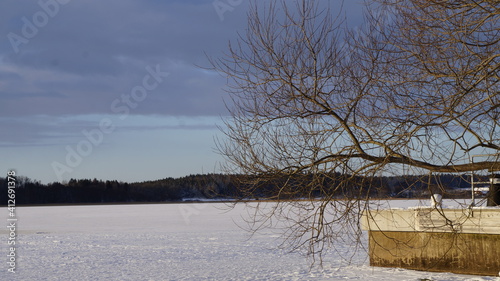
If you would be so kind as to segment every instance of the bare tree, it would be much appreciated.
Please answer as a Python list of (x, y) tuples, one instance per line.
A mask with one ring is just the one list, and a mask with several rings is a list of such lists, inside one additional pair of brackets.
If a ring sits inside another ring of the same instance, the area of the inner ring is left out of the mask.
[[(306, 246), (309, 254), (320, 254), (338, 239), (359, 239), (358, 222), (362, 212), (368, 206), (370, 197), (385, 187), (376, 176), (394, 174), (422, 174), (428, 172), (463, 172), (486, 169), (498, 169), (499, 163), (490, 158), (469, 164), (469, 155), (475, 151), (497, 153), (500, 149), (500, 137), (497, 132), (499, 110), (500, 10), (498, 1), (449, 1), (433, 0), (371, 1), (364, 26), (356, 30), (348, 29), (341, 11), (325, 7), (323, 2), (302, 0), (294, 3), (274, 1), (265, 7), (254, 5), (249, 13), (247, 33), (230, 46), (226, 56), (212, 61), (212, 66), (228, 78), (228, 91), (231, 95), (231, 118), (227, 119), (225, 131), (227, 138), (219, 143), (219, 149), (236, 172), (248, 175), (240, 186), (242, 197), (264, 197), (278, 201), (274, 207), (256, 211), (253, 222), (258, 226), (272, 222), (271, 217), (285, 221), (287, 240), (294, 249)], [(349, 237), (338, 235), (347, 230), (355, 236)], [(303, 198), (320, 200), (289, 200)]]
[(404, 124), (405, 139), (412, 141), (401, 145), (408, 148), (414, 143), (419, 143), (417, 147), (426, 153), (426, 157), (408, 151), (401, 154), (396, 150), (396, 156), (411, 165), (438, 172), (460, 172), (484, 169), (495, 169), (498, 164), (494, 161), (484, 161), (473, 164), (468, 163), (468, 154), (477, 148), (483, 148), (483, 152), (496, 153), (500, 148), (496, 129), (498, 125), (500, 48), (499, 1), (427, 1), (414, 0), (410, 1), (380, 1), (383, 8), (388, 9), (393, 17), (379, 34), (378, 43), (383, 45), (380, 50), (374, 49), (367, 59), (371, 59), (375, 55), (383, 57), (376, 63), (385, 65), (386, 69), (374, 84), (377, 95), (387, 97), (384, 101), (388, 115), (385, 122)]

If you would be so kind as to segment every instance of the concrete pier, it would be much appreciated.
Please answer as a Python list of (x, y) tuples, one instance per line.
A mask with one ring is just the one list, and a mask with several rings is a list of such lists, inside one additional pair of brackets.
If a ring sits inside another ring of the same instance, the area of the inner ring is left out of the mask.
[(369, 231), (369, 244), (370, 266), (397, 267), (418, 270), (448, 272), (467, 274), (498, 276), (500, 271), (500, 208), (495, 207), (491, 208), (449, 209), (431, 208), (395, 209), (366, 211), (362, 220), (362, 228)]

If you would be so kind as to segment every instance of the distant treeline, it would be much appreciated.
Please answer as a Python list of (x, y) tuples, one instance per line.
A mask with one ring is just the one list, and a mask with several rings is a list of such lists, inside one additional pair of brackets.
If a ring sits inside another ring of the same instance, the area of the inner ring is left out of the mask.
[[(287, 193), (281, 188), (275, 188), (284, 181), (278, 180), (264, 180), (257, 183), (258, 188), (251, 195), (244, 192), (242, 186), (256, 180), (248, 176), (216, 174), (207, 175), (194, 175), (178, 178), (167, 178), (159, 180), (134, 183), (128, 183), (116, 181), (105, 181), (94, 179), (72, 179), (68, 182), (44, 184), (26, 177), (16, 177), (15, 200), (16, 205), (35, 204), (67, 204), (90, 203), (117, 203), (182, 201), (188, 199), (238, 199), (251, 197), (265, 199), (305, 198), (320, 197), (329, 192), (335, 192), (335, 197), (352, 196), (355, 192), (359, 196), (379, 197), (383, 198), (392, 197), (418, 198), (423, 197), (427, 198), (430, 192), (439, 192), (451, 197), (468, 196), (465, 192), (460, 192), (460, 188), (470, 187), (466, 176), (448, 175), (442, 175), (435, 177), (430, 181), (421, 176), (379, 177), (367, 181), (353, 182), (351, 186), (345, 187), (339, 191), (334, 191), (337, 184), (334, 177), (328, 177), (314, 190), (300, 190), (300, 181), (308, 180), (307, 176), (304, 176), (294, 184), (288, 184), (289, 188)], [(7, 205), (8, 199), (8, 186), (6, 178), (0, 178), (0, 185), (4, 191), (0, 194), (0, 205)], [(277, 194), (278, 189), (282, 192)]]

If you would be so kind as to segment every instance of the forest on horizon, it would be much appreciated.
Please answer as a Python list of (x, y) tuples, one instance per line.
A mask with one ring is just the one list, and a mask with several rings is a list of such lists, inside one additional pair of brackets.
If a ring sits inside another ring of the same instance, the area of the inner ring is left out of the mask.
[[(49, 204), (119, 203), (173, 202), (192, 201), (207, 199), (243, 199), (258, 199), (265, 200), (315, 198), (320, 198), (325, 191), (330, 192), (337, 198), (355, 197), (384, 198), (428, 198), (431, 193), (442, 193), (444, 198), (470, 198), (470, 191), (465, 189), (471, 187), (466, 175), (459, 176), (450, 174), (435, 175), (430, 183), (425, 176), (389, 176), (372, 178), (368, 184), (364, 181), (353, 180), (351, 186), (336, 190), (335, 188), (341, 178), (340, 174), (325, 176), (323, 181), (314, 190), (310, 190), (307, 194), (299, 193), (285, 193), (277, 194), (276, 187), (284, 182), (276, 179), (269, 181), (265, 179), (241, 175), (213, 174), (198, 174), (175, 178), (167, 178), (159, 180), (129, 183), (114, 180), (82, 179), (72, 179), (64, 183), (55, 182), (47, 184), (22, 176), (16, 177), (15, 198), (16, 205)], [(255, 185), (256, 180), (260, 181), (258, 188), (251, 198), (239, 191), (241, 185), (250, 184)], [(8, 183), (6, 178), (0, 178), (0, 184), (3, 188), (0, 205), (7, 205), (8, 197)], [(294, 186), (308, 180), (308, 175), (303, 175), (301, 179), (287, 183), (292, 191)]]

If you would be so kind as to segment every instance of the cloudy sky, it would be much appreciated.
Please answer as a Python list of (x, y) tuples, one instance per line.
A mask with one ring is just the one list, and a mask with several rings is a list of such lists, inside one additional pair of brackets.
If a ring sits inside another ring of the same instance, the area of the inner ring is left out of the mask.
[[(214, 152), (214, 138), (223, 137), (218, 128), (227, 112), (223, 101), (226, 95), (223, 90), (225, 78), (198, 66), (208, 66), (207, 56), (218, 57), (226, 50), (229, 40), (236, 40), (238, 32), (244, 33), (249, 0), (41, 0), (37, 1), (2, 0), (0, 4), (0, 79), (0, 171), (5, 174), (12, 168), (18, 173), (45, 183), (80, 178), (114, 179), (131, 182), (221, 171), (219, 167), (224, 160)], [(361, 17), (361, 4), (346, 1), (345, 8), (350, 20)]]

